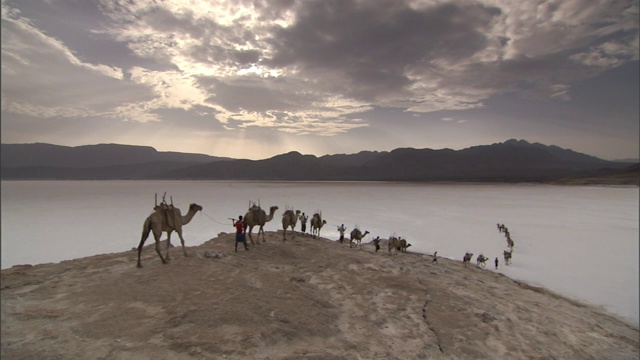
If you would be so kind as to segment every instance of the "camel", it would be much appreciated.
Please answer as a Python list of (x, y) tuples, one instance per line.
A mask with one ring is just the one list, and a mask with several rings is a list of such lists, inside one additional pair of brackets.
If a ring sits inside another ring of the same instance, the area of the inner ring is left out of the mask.
[(320, 234), (320, 230), (325, 223), (326, 225), (326, 220), (322, 220), (322, 216), (320, 212), (316, 212), (313, 216), (310, 222), (311, 224), (311, 231), (314, 238), (316, 238), (316, 234), (319, 238)]
[(484, 268), (488, 259), (488, 258), (483, 255), (484, 254), (479, 254), (477, 258), (477, 265)]
[(391, 254), (391, 250), (394, 249), (395, 251), (396, 256), (398, 251), (400, 248), (401, 250), (401, 244), (400, 239), (394, 236), (390, 236), (388, 242), (388, 251), (390, 256)]
[(300, 210), (292, 211), (294, 210), (286, 210), (283, 214), (282, 218), (283, 232), (283, 242), (286, 241), (286, 234), (287, 228), (291, 227), (292, 238), (295, 238), (295, 231), (294, 229), (301, 212)]
[(369, 235), (369, 231), (365, 231), (364, 235), (357, 227), (351, 231), (350, 236), (350, 249), (355, 239), (356, 245), (357, 248), (361, 245), (361, 241), (368, 233)]
[(505, 263), (505, 265), (509, 265), (511, 262), (512, 255), (512, 251), (505, 251), (507, 250), (503, 251), (503, 255)]
[(408, 243), (406, 239), (404, 239), (400, 238), (400, 246), (399, 250), (402, 252), (406, 253), (408, 247), (413, 246), (409, 243)]
[(473, 253), (466, 252), (463, 258), (463, 263), (466, 268), (467, 266), (467, 264), (470, 263), (471, 259), (472, 259)]
[[(190, 204), (188, 213), (182, 217), (180, 210), (172, 205), (168, 205), (164, 202), (159, 206), (155, 206), (153, 213), (148, 216), (144, 223), (141, 240), (138, 249), (138, 255), (137, 268), (143, 267), (141, 263), (141, 253), (145, 242), (152, 231), (155, 241), (155, 249), (161, 259), (163, 264), (166, 264), (170, 259), (169, 249), (171, 246), (170, 238), (173, 231), (177, 233), (181, 241), (184, 256), (187, 257), (188, 255), (185, 248), (185, 241), (182, 234), (182, 226), (186, 225), (190, 222), (197, 211), (201, 211), (203, 207), (194, 203)], [(160, 238), (163, 232), (167, 232), (167, 237), (166, 256), (163, 257), (160, 250)]]
[(252, 238), (252, 234), (251, 233), (254, 226), (259, 226), (258, 236), (257, 240), (259, 245), (259, 237), (262, 232), (263, 242), (266, 242), (263, 228), (266, 223), (272, 220), (276, 210), (278, 210), (278, 206), (271, 206), (268, 216), (265, 211), (257, 205), (253, 205), (245, 215), (243, 220), (244, 224), (245, 232), (248, 226), (249, 230), (248, 232), (250, 240), (253, 246), (255, 244)]

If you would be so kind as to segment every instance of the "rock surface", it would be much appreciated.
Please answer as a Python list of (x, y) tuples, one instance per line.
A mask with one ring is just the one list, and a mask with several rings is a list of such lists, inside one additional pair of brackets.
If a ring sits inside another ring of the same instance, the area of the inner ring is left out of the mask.
[(350, 250), (349, 244), (299, 234), (283, 243), (281, 232), (267, 232), (266, 241), (234, 252), (234, 234), (223, 234), (199, 246), (186, 248), (191, 256), (184, 257), (179, 246), (171, 249), (172, 262), (164, 266), (150, 244), (143, 249), (143, 268), (136, 268), (137, 251), (100, 255), (52, 264), (15, 266), (1, 272), (1, 359), (400, 359), (525, 359), (639, 359), (639, 331), (598, 309), (569, 300), (549, 291), (512, 280), (498, 273), (471, 265), (465, 268), (461, 262), (440, 258), (434, 264), (430, 255), (407, 253), (390, 256), (385, 246), (377, 253), (371, 243)]

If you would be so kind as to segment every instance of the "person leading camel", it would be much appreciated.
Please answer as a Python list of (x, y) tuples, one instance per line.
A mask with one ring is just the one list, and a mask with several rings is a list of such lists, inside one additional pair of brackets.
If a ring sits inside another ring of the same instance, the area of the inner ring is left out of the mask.
[(344, 224), (341, 224), (341, 226), (337, 228), (340, 234), (340, 238), (339, 239), (340, 243), (343, 243), (344, 237), (344, 233), (346, 230), (346, 226), (345, 228)]
[(241, 215), (240, 214), (239, 218), (233, 225), (236, 229), (236, 231), (235, 252), (237, 252), (238, 243), (240, 242), (244, 244), (245, 250), (249, 250), (247, 245), (246, 240), (244, 229), (243, 216)]
[(309, 217), (304, 214), (306, 213), (302, 213), (301, 218), (300, 216), (301, 226), (301, 232), (306, 234), (306, 225), (308, 218)]
[(378, 252), (380, 249), (380, 244), (379, 246), (380, 239), (378, 235), (374, 240), (373, 238), (373, 242), (375, 246), (375, 252)]

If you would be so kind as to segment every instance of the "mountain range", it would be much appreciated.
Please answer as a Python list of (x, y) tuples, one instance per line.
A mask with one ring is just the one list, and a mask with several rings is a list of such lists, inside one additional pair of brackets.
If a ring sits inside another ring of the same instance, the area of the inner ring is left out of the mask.
[(236, 159), (191, 153), (160, 152), (151, 147), (113, 144), (103, 144), (72, 147), (38, 143), (32, 144), (1, 144), (1, 176), (2, 180), (21, 179), (91, 180), (140, 179), (229, 180), (337, 181), (466, 181), (489, 182), (549, 182), (569, 177), (612, 176), (621, 173), (638, 172), (638, 164), (609, 161), (568, 149), (513, 139), (505, 142), (471, 147), (461, 150), (400, 148), (390, 151), (364, 151), (354, 154), (342, 154), (321, 156), (305, 155), (295, 151), (261, 160)]

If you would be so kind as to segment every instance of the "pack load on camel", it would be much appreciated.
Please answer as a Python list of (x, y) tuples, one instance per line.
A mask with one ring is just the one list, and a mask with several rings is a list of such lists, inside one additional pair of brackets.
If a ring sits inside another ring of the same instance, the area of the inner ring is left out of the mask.
[[(176, 209), (173, 204), (172, 195), (170, 198), (171, 203), (167, 204), (165, 197), (166, 197), (166, 191), (162, 198), (162, 202), (158, 206), (157, 199), (157, 192), (155, 195), (155, 205), (153, 209), (155, 211), (160, 210), (160, 214), (161, 214), (165, 223), (171, 228), (175, 228), (175, 223)], [(179, 209), (177, 213), (179, 214)]]

